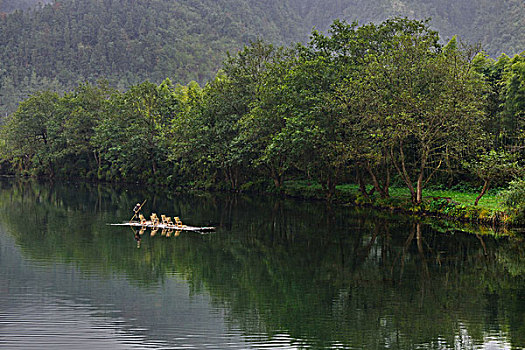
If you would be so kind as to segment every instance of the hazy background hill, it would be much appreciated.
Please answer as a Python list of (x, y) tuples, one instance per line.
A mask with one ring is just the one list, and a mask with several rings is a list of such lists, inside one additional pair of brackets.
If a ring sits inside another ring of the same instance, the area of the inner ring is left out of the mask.
[(497, 56), (503, 52), (512, 55), (521, 51), (525, 50), (525, 3), (520, 0), (503, 0), (499, 1), (485, 0), (443, 0), (439, 1), (425, 0), (329, 0), (323, 1), (306, 0), (297, 2), (296, 8), (311, 25), (316, 25), (323, 29), (335, 18), (343, 18), (350, 22), (356, 20), (361, 23), (370, 22), (378, 22), (390, 17), (399, 16), (419, 19), (432, 18), (432, 26), (437, 29), (442, 37), (446, 39), (456, 34), (470, 43), (481, 43), (484, 49), (493, 56)]
[(44, 4), (52, 2), (52, 0), (0, 0), (0, 13), (5, 12), (3, 13), (8, 13), (12, 12), (16, 10), (25, 10), (35, 6)]
[[(166, 77), (183, 84), (193, 80), (203, 83), (213, 77), (227, 51), (234, 51), (258, 37), (282, 45), (305, 40), (313, 27), (324, 31), (336, 17), (361, 23), (379, 22), (394, 15), (420, 19), (432, 17), (432, 26), (439, 31), (444, 41), (456, 33), (465, 41), (472, 43), (480, 42), (490, 55), (497, 56), (503, 52), (512, 55), (525, 49), (525, 10), (522, 0), (445, 0), (438, 2), (427, 0), (315, 0), (113, 0), (62, 0), (43, 5), (47, 1), (25, 0), (0, 0), (0, 115), (13, 111), (18, 101), (34, 91), (46, 88), (66, 90), (85, 80), (94, 81), (104, 76), (116, 87), (123, 88), (147, 79), (158, 82)], [(23, 12), (12, 12), (17, 9), (27, 9)]]

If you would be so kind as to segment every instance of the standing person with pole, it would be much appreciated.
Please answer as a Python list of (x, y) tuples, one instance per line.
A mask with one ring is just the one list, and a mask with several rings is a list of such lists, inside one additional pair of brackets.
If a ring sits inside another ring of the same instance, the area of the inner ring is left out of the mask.
[(137, 203), (133, 209), (134, 214), (132, 218), (131, 218), (129, 222), (131, 222), (139, 213), (142, 207), (146, 202), (148, 200), (145, 200), (142, 204), (138, 203)]

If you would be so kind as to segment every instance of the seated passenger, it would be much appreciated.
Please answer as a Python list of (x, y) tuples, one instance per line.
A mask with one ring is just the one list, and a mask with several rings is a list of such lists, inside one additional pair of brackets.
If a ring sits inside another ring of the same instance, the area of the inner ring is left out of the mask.
[(152, 213), (150, 218), (151, 222), (151, 224), (156, 226), (157, 225), (159, 224), (159, 219), (156, 214), (157, 213)]

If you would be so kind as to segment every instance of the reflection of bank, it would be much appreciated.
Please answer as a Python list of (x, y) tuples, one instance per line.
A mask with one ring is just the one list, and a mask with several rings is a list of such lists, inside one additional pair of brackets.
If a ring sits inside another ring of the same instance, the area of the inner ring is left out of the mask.
[[(295, 346), (305, 340), (317, 343), (311, 348), (415, 348), (461, 348), (475, 334), (477, 344), (487, 339), (512, 340), (515, 349), (525, 346), (522, 329), (523, 306), (519, 275), (513, 278), (508, 271), (522, 272), (525, 246), (519, 241), (482, 236), (486, 249), (476, 237), (460, 233), (446, 234), (431, 226), (393, 215), (382, 211), (380, 216), (367, 216), (368, 210), (332, 207), (330, 212), (316, 202), (289, 201), (280, 198), (274, 202), (237, 196), (237, 201), (215, 199), (218, 203), (209, 206), (191, 202), (184, 206), (159, 201), (155, 206), (190, 215), (197, 223), (208, 217), (221, 224), (221, 232), (209, 239), (186, 234), (167, 242), (160, 229), (153, 238), (146, 227), (142, 233), (141, 249), (136, 249), (127, 227), (120, 232), (106, 223), (125, 212), (130, 200), (114, 211), (110, 208), (95, 215), (81, 206), (76, 207), (66, 200), (77, 200), (78, 193), (67, 198), (53, 194), (48, 196), (53, 202), (41, 202), (41, 192), (29, 197), (26, 192), (1, 192), (0, 224), (7, 225), (26, 255), (37, 263), (36, 277), (51, 284), (52, 289), (70, 290), (83, 275), (92, 279), (78, 286), (79, 299), (89, 298), (110, 309), (121, 308), (130, 325), (132, 335), (143, 334), (154, 340), (164, 339), (170, 348), (192, 347), (197, 348), (234, 348), (235, 340), (219, 338), (230, 330), (246, 335), (247, 341), (259, 341), (253, 348), (270, 339), (279, 340), (280, 333), (293, 334)], [(188, 306), (202, 295), (209, 296), (213, 311), (194, 314), (195, 304)], [(73, 262), (79, 269), (60, 277), (55, 262)], [(211, 317), (221, 319), (225, 316), (227, 329), (216, 335), (209, 324)], [(22, 297), (27, 299), (27, 276), (16, 273), (22, 284)], [(25, 266), (15, 261), (0, 268), (9, 272)], [(106, 294), (98, 290), (100, 282), (111, 283)], [(172, 289), (178, 281), (184, 286), (180, 296)], [(493, 335), (479, 329), (502, 329), (504, 333)], [(11, 289), (0, 296), (12, 295), (13, 278), (5, 279)], [(0, 241), (0, 259), (5, 262), (5, 245)], [(50, 272), (45, 274), (40, 266), (49, 260)], [(114, 195), (100, 203), (114, 206)], [(37, 287), (48, 294), (48, 288)]]

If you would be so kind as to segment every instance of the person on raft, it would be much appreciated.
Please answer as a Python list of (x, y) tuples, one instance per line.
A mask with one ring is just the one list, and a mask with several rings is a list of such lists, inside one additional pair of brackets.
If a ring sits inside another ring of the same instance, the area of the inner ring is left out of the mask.
[(139, 203), (137, 203), (133, 209), (134, 214), (137, 215), (138, 215), (138, 212), (139, 214), (141, 208), (141, 204)]

